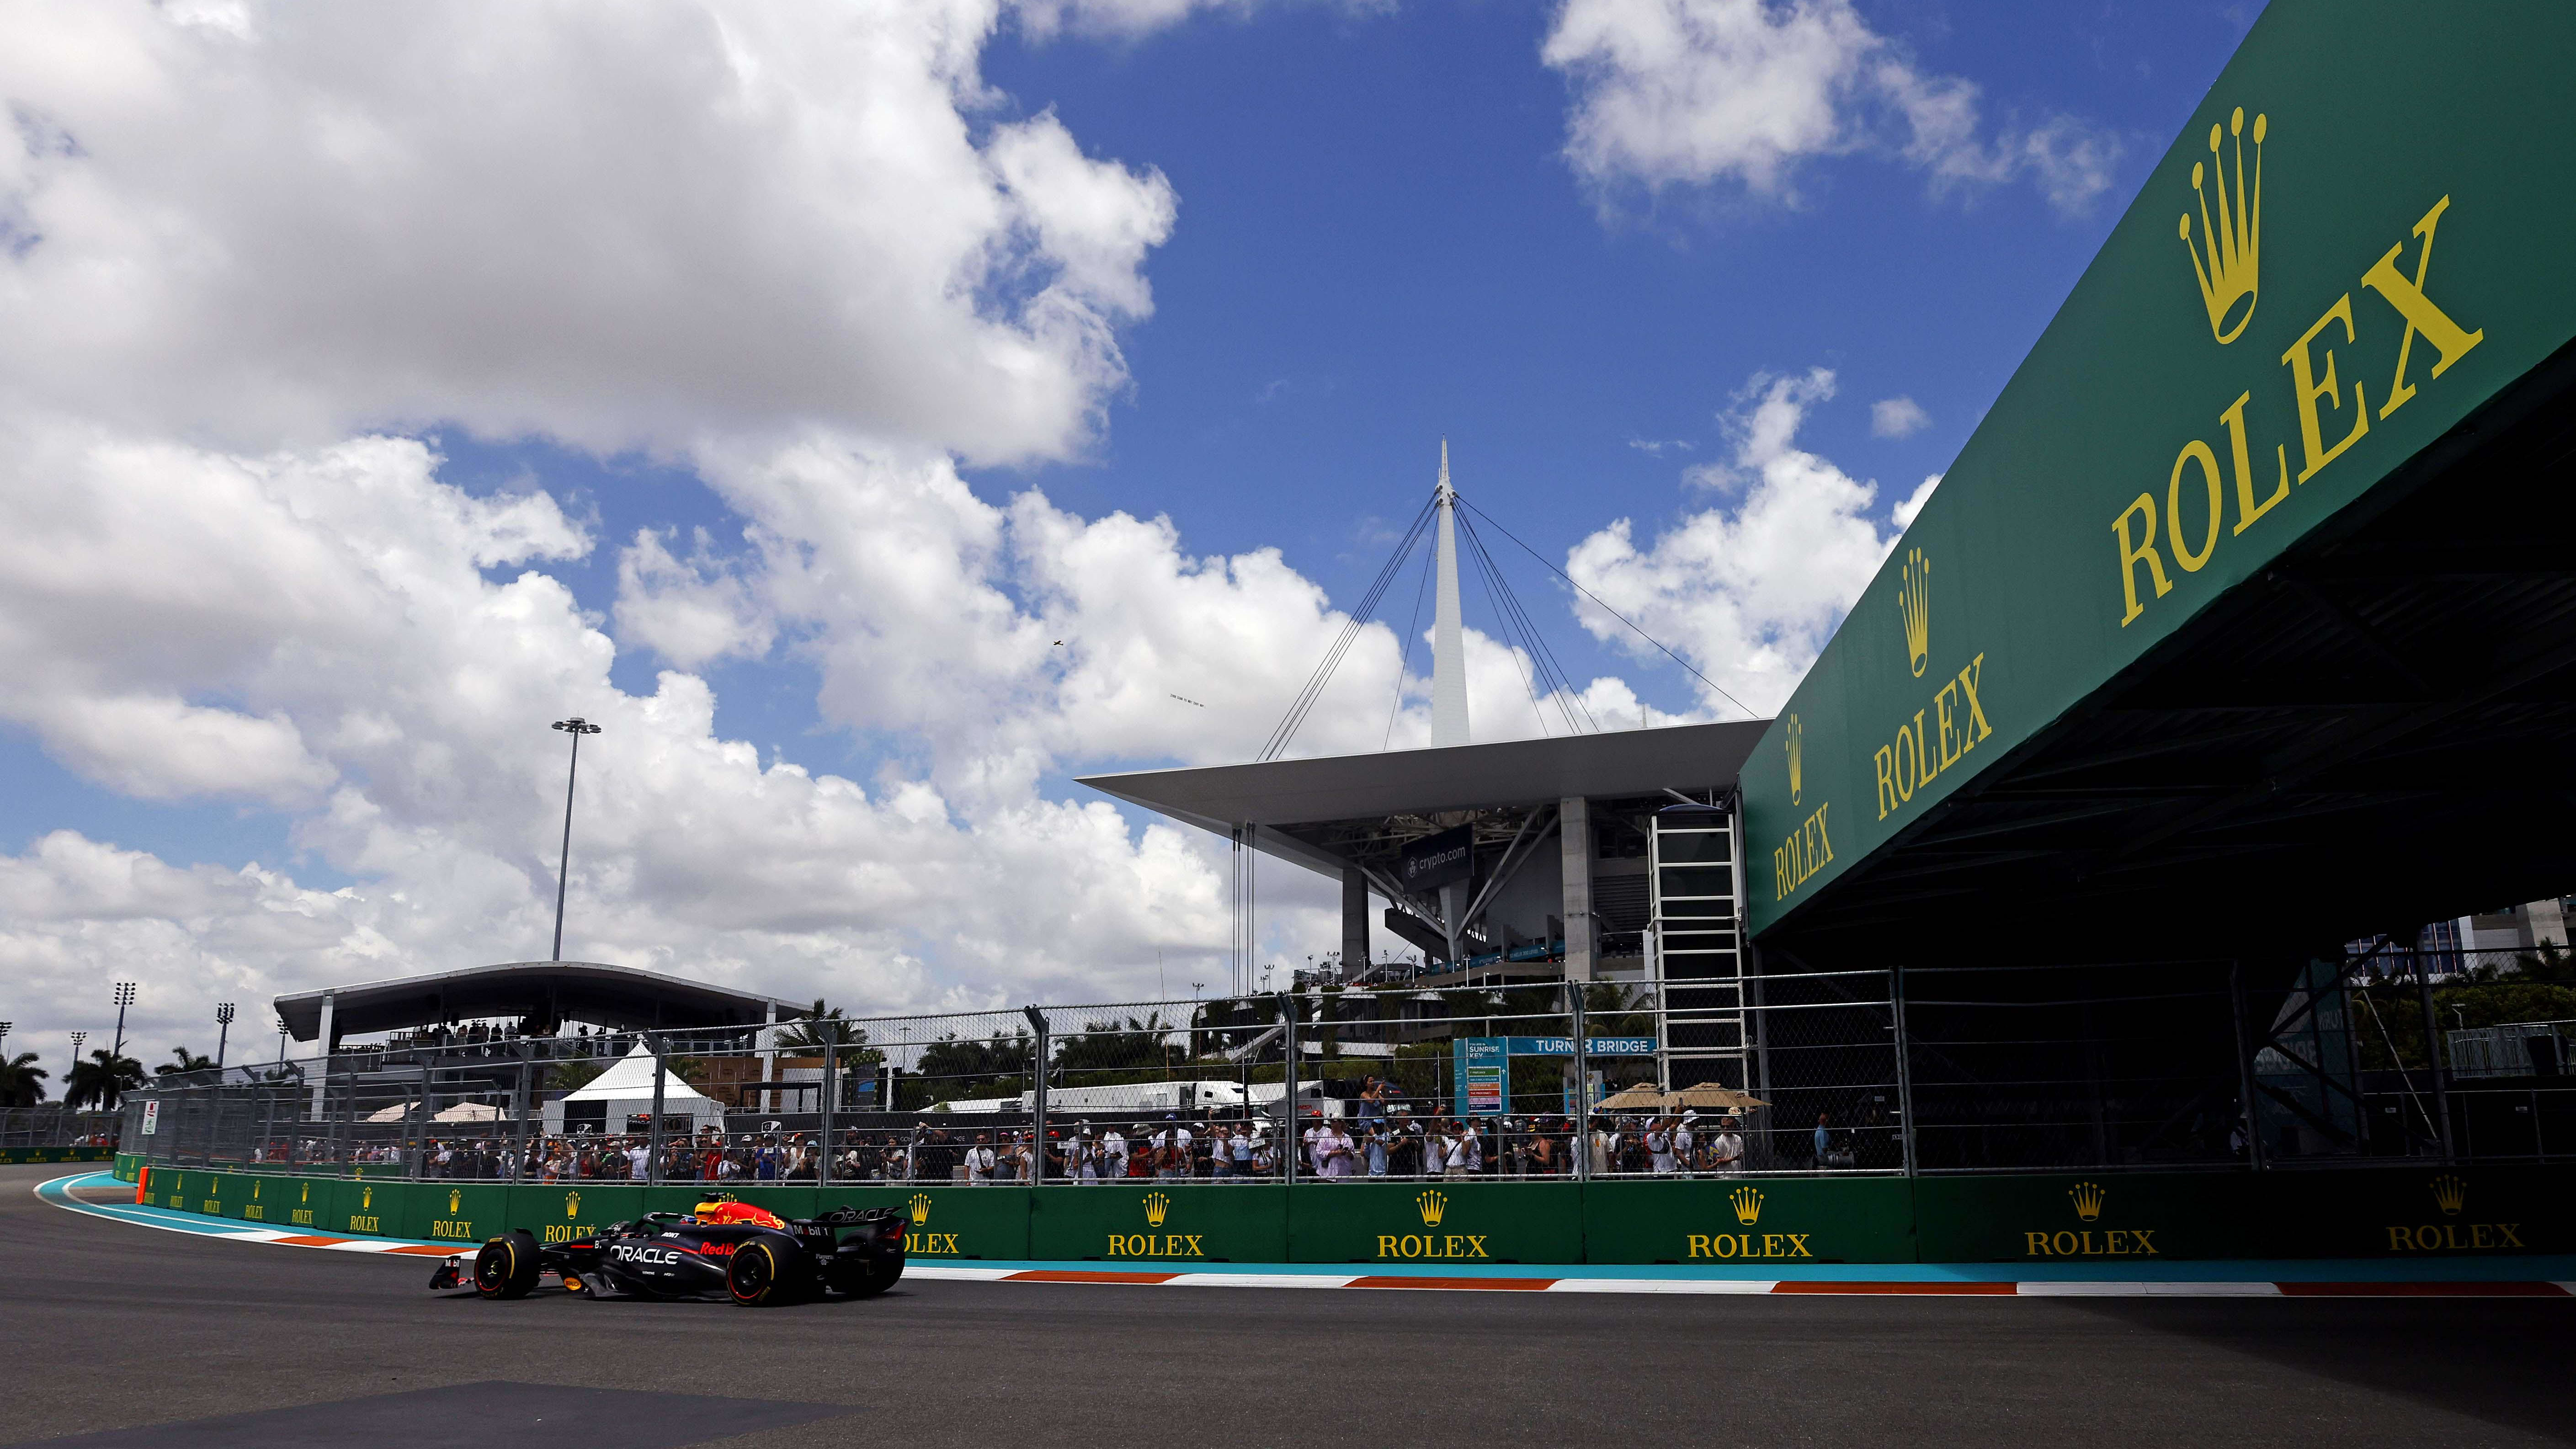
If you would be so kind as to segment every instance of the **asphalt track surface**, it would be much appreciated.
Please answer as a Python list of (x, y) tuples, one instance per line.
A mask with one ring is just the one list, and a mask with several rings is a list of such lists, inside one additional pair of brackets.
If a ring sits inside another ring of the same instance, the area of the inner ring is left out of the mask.
[[(0, 1281), (8, 1284), (0, 1379), (0, 1444), (164, 1426), (93, 1443), (415, 1446), (513, 1443), (1036, 1446), (1285, 1445), (1997, 1445), (2514, 1445), (2576, 1442), (2576, 1304), (2567, 1300), (2049, 1299), (1989, 1297), (1625, 1296), (1425, 1292), (1330, 1292), (910, 1281), (878, 1300), (751, 1312), (723, 1305), (587, 1302), (552, 1294), (508, 1305), (427, 1294), (428, 1261), (231, 1243), (84, 1217), (40, 1202), (32, 1185), (87, 1167), (0, 1166)], [(250, 1414), (248, 1423), (185, 1428), (196, 1420)]]

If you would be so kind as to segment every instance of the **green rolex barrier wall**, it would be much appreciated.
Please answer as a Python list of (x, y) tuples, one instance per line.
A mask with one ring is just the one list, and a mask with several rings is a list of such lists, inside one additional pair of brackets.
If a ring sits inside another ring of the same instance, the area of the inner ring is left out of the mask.
[(0, 1165), (69, 1162), (106, 1161), (112, 1156), (109, 1148), (95, 1146), (77, 1147), (22, 1147), (0, 1148)]
[[(1923, 1262), (2037, 1263), (2105, 1268), (2153, 1260), (2465, 1257), (2576, 1253), (2576, 1166), (2420, 1166), (2310, 1172), (2120, 1173), (1919, 1178), (1755, 1178), (1598, 1184), (1416, 1181), (1303, 1186), (1143, 1182), (1031, 1189), (948, 1185), (735, 1188), (741, 1199), (796, 1218), (844, 1205), (894, 1208), (908, 1216), (907, 1249), (918, 1259), (1160, 1264), (1289, 1262), (1422, 1267), (1586, 1263), (1789, 1269), (1809, 1265)], [(384, 1236), (467, 1245), (515, 1227), (558, 1242), (652, 1211), (688, 1211), (704, 1194), (687, 1184), (410, 1182), (154, 1167), (144, 1181), (148, 1205), (324, 1234)]]
[(1587, 1263), (1762, 1266), (1917, 1261), (1912, 1184), (1903, 1178), (1835, 1180), (1806, 1178), (1742, 1179), (1679, 1183), (1605, 1182), (1582, 1188)]

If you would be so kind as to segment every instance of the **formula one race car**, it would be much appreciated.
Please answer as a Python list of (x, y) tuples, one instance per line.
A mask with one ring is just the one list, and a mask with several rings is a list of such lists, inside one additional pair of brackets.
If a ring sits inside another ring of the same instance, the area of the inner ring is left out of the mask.
[(896, 1210), (841, 1208), (812, 1219), (786, 1220), (756, 1206), (720, 1199), (699, 1204), (694, 1214), (656, 1213), (558, 1244), (541, 1245), (523, 1228), (488, 1240), (470, 1262), (462, 1254), (446, 1259), (430, 1280), (433, 1292), (467, 1285), (486, 1300), (527, 1297), (548, 1273), (556, 1274), (564, 1291), (586, 1297), (725, 1298), (744, 1306), (765, 1306), (832, 1296), (867, 1297), (882, 1293), (899, 1279), (904, 1267), (906, 1217)]

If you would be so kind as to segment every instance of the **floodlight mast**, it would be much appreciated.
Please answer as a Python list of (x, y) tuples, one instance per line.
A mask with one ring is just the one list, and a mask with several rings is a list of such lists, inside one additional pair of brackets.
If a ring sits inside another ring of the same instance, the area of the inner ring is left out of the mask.
[(116, 1027), (111, 1050), (111, 1057), (122, 1057), (122, 1040), (126, 1011), (135, 1001), (137, 988), (135, 982), (125, 981), (115, 984), (113, 994), (114, 1003), (117, 1009)]
[(560, 962), (569, 860), (569, 846), (578, 763), (578, 745), (582, 736), (600, 734), (603, 728), (577, 716), (554, 722), (552, 728), (571, 735), (571, 753), (568, 771), (566, 804), (558, 880), (558, 898), (551, 960)]

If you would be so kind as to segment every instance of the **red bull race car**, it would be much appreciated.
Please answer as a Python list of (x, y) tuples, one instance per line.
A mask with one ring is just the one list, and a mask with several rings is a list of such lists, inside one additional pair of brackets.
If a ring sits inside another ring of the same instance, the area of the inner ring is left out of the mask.
[(523, 1228), (489, 1240), (471, 1257), (452, 1255), (432, 1275), (433, 1292), (469, 1287), (484, 1299), (517, 1299), (536, 1291), (551, 1274), (565, 1293), (596, 1298), (725, 1299), (752, 1308), (832, 1297), (871, 1297), (891, 1287), (904, 1271), (906, 1217), (894, 1209), (841, 1208), (812, 1219), (787, 1220), (756, 1206), (721, 1198), (699, 1204), (691, 1214), (656, 1213), (566, 1242), (542, 1245)]

